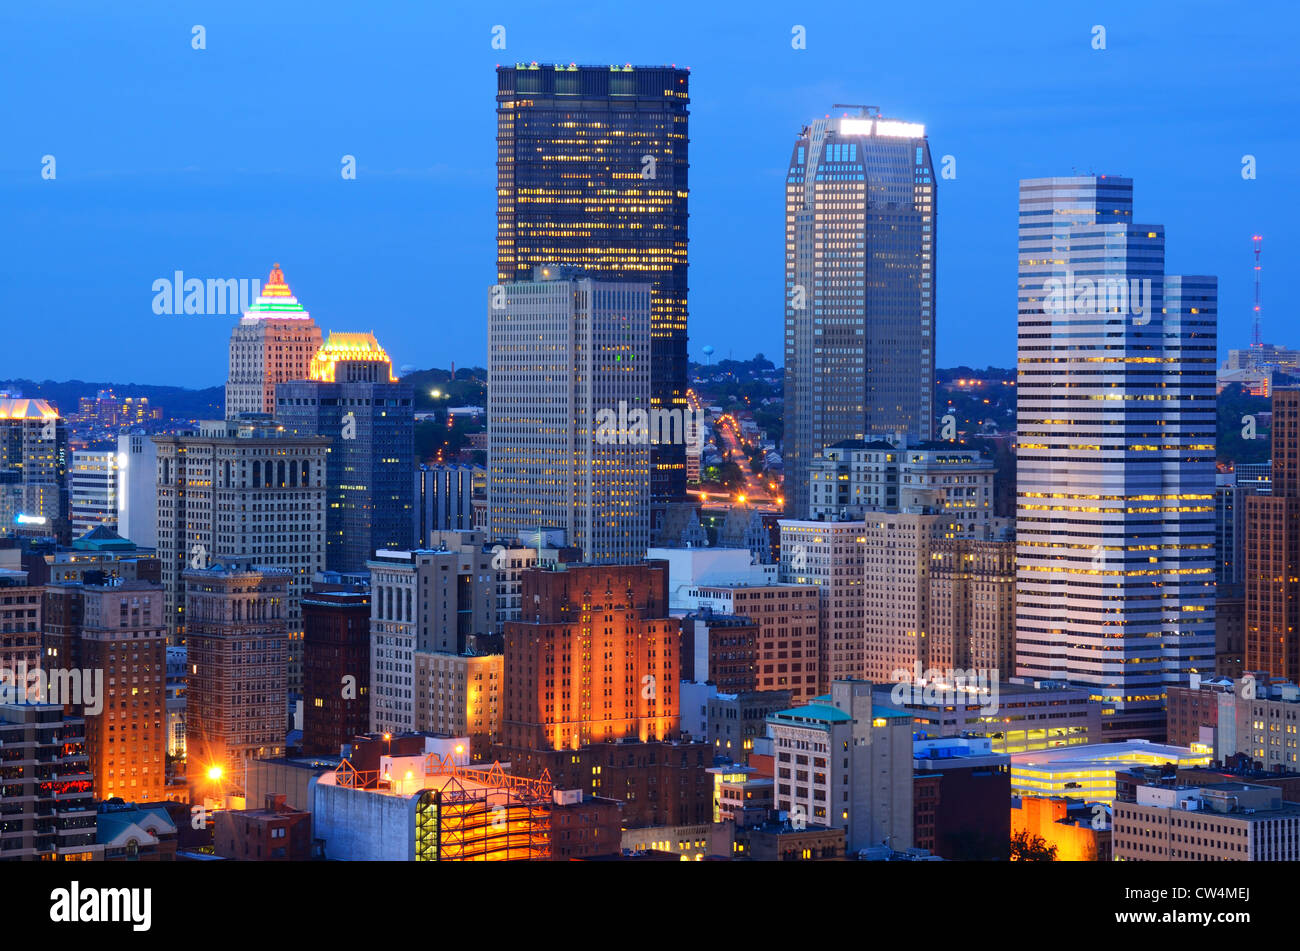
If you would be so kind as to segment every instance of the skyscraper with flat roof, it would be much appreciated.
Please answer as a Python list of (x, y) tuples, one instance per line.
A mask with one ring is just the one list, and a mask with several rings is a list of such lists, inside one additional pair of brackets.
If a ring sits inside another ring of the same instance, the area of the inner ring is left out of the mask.
[(656, 440), (684, 437), (684, 426), (654, 426), (660, 418), (651, 405), (652, 345), (650, 285), (574, 279), (552, 274), (553, 279), (497, 285), (489, 303), (489, 397), (488, 535), (493, 541), (563, 534), (561, 544), (581, 549), (584, 561), (599, 563), (635, 561), (644, 557), (650, 541), (650, 454)]
[(1163, 226), (1134, 224), (1131, 179), (1093, 175), (1020, 181), (1017, 502), (1017, 673), (1085, 685), (1103, 706), (1103, 731), (1108, 738), (1164, 738), (1164, 690), (1193, 673), (1214, 670), (1216, 278), (1166, 276)]
[(931, 436), (933, 414), (936, 199), (933, 167), (924, 125), (882, 118), (877, 107), (857, 107), (857, 114), (817, 119), (802, 129), (793, 147), (786, 183), (785, 276), (785, 461), (787, 514), (796, 520), (810, 517), (809, 466), (823, 448), (845, 440), (875, 440), (900, 434), (927, 441)]
[[(601, 280), (651, 283), (650, 399), (655, 408), (685, 410), (687, 382), (687, 283), (689, 70), (672, 67), (541, 65), (534, 63), (498, 66), (498, 279), (503, 282), (529, 280), (536, 265), (572, 267)], [(659, 514), (663, 503), (685, 499), (687, 447), (679, 442), (652, 446), (651, 494)]]

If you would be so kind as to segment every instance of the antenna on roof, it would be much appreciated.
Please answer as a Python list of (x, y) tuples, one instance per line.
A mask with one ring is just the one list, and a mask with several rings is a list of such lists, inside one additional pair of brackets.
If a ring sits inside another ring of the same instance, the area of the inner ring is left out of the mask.
[(881, 111), (879, 106), (871, 105), (835, 103), (831, 108), (838, 109), (842, 108), (849, 109), (858, 109), (860, 117), (879, 117)]

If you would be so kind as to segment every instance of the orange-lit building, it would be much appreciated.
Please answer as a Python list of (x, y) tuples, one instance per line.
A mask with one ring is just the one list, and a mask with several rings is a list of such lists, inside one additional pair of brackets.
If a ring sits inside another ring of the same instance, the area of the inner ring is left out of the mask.
[(679, 621), (668, 616), (668, 564), (660, 560), (617, 566), (572, 565), (556, 570), (529, 569), (523, 573), (521, 620), (506, 622), (503, 682), (502, 758), (521, 776), (548, 776), (563, 787), (575, 787), (624, 802), (624, 826), (681, 825), (710, 820), (712, 785), (705, 769), (713, 764), (711, 748), (705, 743), (679, 742)]
[(498, 762), (485, 770), (464, 765), (468, 752), (453, 752), (450, 746), (458, 740), (432, 741), (435, 749), (418, 755), (381, 755), (378, 770), (361, 770), (345, 759), (336, 770), (320, 775), (313, 789), (313, 838), (320, 842), (324, 859), (348, 861), (498, 861), (543, 860), (551, 859), (551, 811), (557, 806), (550, 778), (526, 779), (506, 773)]
[(576, 750), (589, 744), (631, 739), (645, 742), (673, 738), (679, 731), (678, 701), (680, 622), (668, 615), (668, 564), (659, 561), (638, 565), (614, 566), (577, 565), (554, 571), (533, 569), (523, 573), (521, 619), (505, 623), (503, 744), (509, 748), (540, 750)]
[(1024, 831), (1029, 837), (1040, 836), (1048, 846), (1056, 846), (1055, 861), (1096, 861), (1107, 862), (1111, 860), (1111, 819), (1109, 807), (1099, 803), (1090, 803), (1066, 797), (1012, 797), (1010, 833), (1012, 837)]
[(95, 778), (95, 791), (100, 799), (119, 797), (133, 802), (166, 799), (165, 753), (166, 747), (165, 711), (166, 637), (163, 588), (157, 583), (137, 580), (106, 584), (65, 583), (48, 585), (44, 598), (43, 670), (63, 672), (70, 695), (58, 698), (68, 713), (84, 717), (89, 768)]

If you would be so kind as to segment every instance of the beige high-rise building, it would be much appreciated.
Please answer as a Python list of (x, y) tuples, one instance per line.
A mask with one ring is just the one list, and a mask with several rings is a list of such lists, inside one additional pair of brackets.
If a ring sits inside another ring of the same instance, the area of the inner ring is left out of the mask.
[(275, 387), (277, 383), (309, 379), (312, 360), (322, 344), (322, 334), (310, 315), (292, 295), (278, 263), (273, 267), (260, 295), (232, 331), (229, 354), (229, 373), (226, 388), (226, 419), (234, 419), (244, 413), (274, 414), (275, 410)]
[(301, 692), (303, 627), (300, 603), (316, 573), (325, 569), (325, 514), (327, 437), (290, 435), (269, 421), (201, 421), (199, 432), (155, 436), (158, 458), (158, 554), (166, 596), (168, 629), (175, 640), (183, 638), (185, 629), (183, 572), (231, 561), (290, 571), (287, 613), (289, 644), (289, 691)]
[(912, 671), (919, 660), (924, 669), (931, 666), (928, 640), (931, 624), (929, 588), (933, 549), (948, 522), (945, 516), (929, 512), (883, 513), (864, 522), (863, 581), (864, 618), (861, 627), (864, 658), (859, 676), (878, 681), (897, 681), (896, 670)]
[(628, 563), (643, 558), (650, 543), (651, 451), (661, 445), (684, 442), (686, 420), (679, 410), (651, 410), (651, 284), (591, 281), (538, 266), (534, 281), (499, 285), (491, 290), (489, 303), (488, 474), (488, 534), (495, 541), (508, 542), (541, 532), (554, 544), (577, 547), (588, 563)]
[(781, 544), (780, 578), (782, 582), (818, 585), (820, 596), (819, 650), (819, 692), (827, 692), (833, 680), (859, 677), (865, 668), (866, 656), (864, 618), (863, 566), (866, 547), (866, 523), (861, 521), (821, 522), (798, 520), (783, 520), (779, 523)]
[(415, 676), (415, 727), (417, 731), (469, 737), (471, 741), (470, 760), (477, 762), (490, 759), (490, 747), (499, 741), (501, 721), (501, 696), (504, 654), (457, 654), (417, 650), (414, 654)]

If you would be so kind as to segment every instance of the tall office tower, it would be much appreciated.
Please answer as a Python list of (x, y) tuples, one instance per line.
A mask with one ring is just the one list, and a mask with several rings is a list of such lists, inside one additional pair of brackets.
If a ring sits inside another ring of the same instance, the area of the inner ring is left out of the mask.
[(221, 792), (244, 791), (248, 760), (283, 755), (287, 731), (288, 619), (289, 570), (233, 561), (183, 573), (186, 589), (187, 662), (190, 672), (186, 697), (186, 748), (190, 783), (209, 795), (219, 795), (203, 785), (211, 781), (210, 769), (220, 768)]
[(370, 631), (371, 597), (368, 585), (318, 584), (302, 600), (304, 628), (303, 659), (304, 674), (303, 751), (312, 755), (338, 755), (341, 746), (369, 730), (370, 682)]
[(264, 568), (285, 568), (291, 572), (287, 609), (289, 645), (289, 692), (302, 692), (302, 623), (300, 602), (316, 573), (324, 569), (327, 437), (291, 435), (267, 420), (202, 421), (198, 432), (154, 436), (157, 452), (158, 553), (166, 596), (168, 629), (174, 639), (183, 640), (185, 629), (183, 572), (229, 561), (249, 562)]
[(1246, 496), (1245, 555), (1245, 670), (1256, 670), (1295, 682), (1300, 681), (1300, 580), (1300, 476), (1300, 389), (1274, 389), (1272, 401), (1272, 477), (1270, 494)]
[(12, 398), (0, 394), (0, 536), (34, 532), (53, 535), (65, 545), (69, 540), (67, 477), (67, 426), (54, 407), (44, 400)]
[(135, 433), (118, 436), (117, 447), (117, 533), (142, 547), (156, 548), (158, 539), (157, 472), (157, 446), (147, 434)]
[(495, 576), (490, 552), (468, 545), (453, 550), (378, 551), (368, 563), (371, 585), (370, 642), (370, 723), (373, 732), (408, 732), (415, 729), (415, 651), (461, 654), (467, 650), (472, 636), (492, 632), (496, 605)]
[(278, 383), (309, 378), (312, 361), (322, 342), (320, 329), (291, 293), (278, 263), (273, 267), (260, 295), (231, 332), (228, 380), (226, 386), (226, 419), (235, 419), (245, 413), (271, 414), (275, 413), (275, 388)]
[(576, 750), (586, 745), (630, 739), (648, 742), (674, 738), (679, 730), (679, 674), (680, 624), (668, 615), (668, 567), (662, 561), (623, 566), (579, 565), (556, 571), (532, 570), (525, 572), (522, 620), (505, 623), (503, 745), (522, 750)]
[(0, 703), (0, 744), (6, 763), (29, 764), (6, 766), (0, 774), (0, 813), (4, 820), (0, 836), (0, 860), (45, 861), (90, 861), (102, 859), (104, 847), (97, 844), (95, 777), (86, 752), (85, 725), (82, 717), (67, 715), (60, 704)]
[[(685, 411), (688, 375), (687, 330), (689, 70), (665, 67), (516, 65), (498, 67), (498, 279), (503, 282), (528, 281), (537, 265), (571, 267), (603, 280), (652, 283), (650, 401), (656, 409)], [(663, 503), (685, 499), (686, 443), (678, 440), (651, 446), (651, 496), (658, 513)]]
[(165, 709), (166, 635), (163, 590), (156, 582), (136, 580), (104, 584), (73, 582), (49, 584), (43, 602), (43, 668), (49, 673), (57, 671), (69, 694), (60, 698), (69, 713), (84, 717), (90, 766), (99, 798), (121, 797), (129, 801), (151, 801), (166, 798), (165, 760), (166, 748)]
[(79, 537), (99, 526), (116, 529), (119, 507), (118, 501), (117, 452), (110, 450), (74, 450), (71, 455), (71, 465), (68, 472), (71, 531), (74, 538)]
[(846, 440), (874, 440), (901, 434), (922, 440), (931, 438), (933, 413), (936, 196), (933, 169), (924, 125), (881, 118), (876, 107), (862, 107), (856, 116), (816, 119), (802, 130), (793, 149), (786, 184), (785, 276), (785, 462), (787, 513), (798, 519), (809, 517), (809, 465), (824, 447)]
[(550, 268), (537, 268), (536, 281), (504, 284), (491, 291), (489, 304), (488, 475), (489, 537), (495, 540), (516, 540), (522, 533), (563, 532), (562, 544), (582, 549), (584, 561), (595, 563), (631, 562), (644, 558), (650, 539), (651, 443), (684, 438), (683, 416), (666, 416), (652, 407), (651, 285), (571, 279)]
[(818, 659), (818, 693), (829, 692), (832, 681), (860, 677), (866, 662), (864, 582), (863, 569), (866, 546), (867, 523), (862, 521), (826, 522), (782, 520), (780, 524), (781, 559), (779, 569), (781, 582), (818, 585), (820, 605)]
[(347, 573), (364, 572), (366, 560), (378, 549), (410, 547), (413, 504), (410, 467), (414, 454), (414, 396), (412, 386), (393, 378), (390, 359), (371, 333), (332, 333), (311, 360), (310, 379), (279, 383), (276, 387), (276, 420), (290, 433), (321, 435), (330, 439), (326, 473), (326, 565), (328, 570)]
[(1164, 275), (1164, 227), (1132, 222), (1132, 180), (1102, 175), (1024, 180), (1020, 183), (1017, 504), (1017, 672), (1086, 686), (1103, 706), (1103, 733), (1110, 738), (1163, 738), (1165, 689), (1196, 671), (1207, 675), (1214, 668), (1216, 279)]
[(420, 546), (430, 546), (433, 533), (445, 531), (468, 531), (474, 529), (474, 498), (486, 494), (486, 470), (478, 466), (456, 465), (434, 466), (420, 465), (414, 473), (414, 515), (413, 526), (415, 542)]

